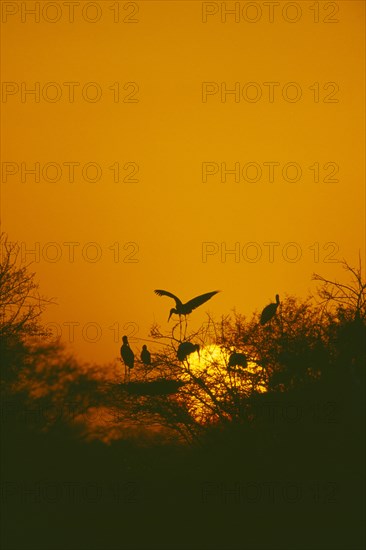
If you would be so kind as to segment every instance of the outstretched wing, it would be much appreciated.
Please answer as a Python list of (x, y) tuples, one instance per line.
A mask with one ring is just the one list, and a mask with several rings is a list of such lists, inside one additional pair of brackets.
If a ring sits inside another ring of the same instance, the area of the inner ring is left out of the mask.
[(178, 297), (177, 297), (173, 294), (167, 291), (158, 289), (153, 291), (159, 296), (166, 296), (170, 297), (174, 299), (176, 303), (177, 308), (178, 307), (182, 305), (182, 303)]
[(206, 293), (198, 296), (192, 299), (185, 304), (186, 308), (189, 309), (193, 310), (195, 309), (207, 301), (212, 297), (220, 291), (214, 291), (212, 292)]

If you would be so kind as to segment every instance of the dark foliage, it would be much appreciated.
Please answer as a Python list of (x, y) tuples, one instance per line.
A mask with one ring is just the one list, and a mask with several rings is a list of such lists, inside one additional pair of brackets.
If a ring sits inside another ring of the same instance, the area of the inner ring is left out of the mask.
[[(237, 313), (215, 322), (211, 317), (197, 333), (187, 333), (187, 326), (177, 324), (169, 334), (162, 334), (158, 326), (153, 328), (152, 337), (166, 345), (153, 355), (152, 365), (136, 364), (133, 381), (125, 384), (117, 378), (104, 380), (97, 365), (80, 365), (58, 345), (42, 345), (34, 336), (42, 330), (37, 310), (19, 325), (8, 308), (2, 324), (2, 458), (2, 549), (7, 550), (220, 550), (361, 550), (364, 546), (364, 383), (365, 361), (365, 288), (359, 270), (347, 269), (355, 280), (347, 285), (320, 279), (319, 301), (284, 297), (272, 322), (262, 326), (256, 313), (250, 320)], [(176, 352), (182, 340), (201, 345), (202, 358), (198, 367), (193, 354), (180, 363)], [(229, 365), (231, 353), (245, 354), (248, 366)], [(2, 266), (3, 280), (10, 289), (9, 263)], [(26, 274), (13, 269), (18, 278)], [(93, 416), (102, 410), (105, 417)]]

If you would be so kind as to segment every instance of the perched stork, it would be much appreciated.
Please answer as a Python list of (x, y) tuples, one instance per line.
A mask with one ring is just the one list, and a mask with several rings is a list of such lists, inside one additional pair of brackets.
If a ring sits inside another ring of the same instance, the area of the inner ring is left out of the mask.
[(196, 351), (197, 351), (198, 355), (199, 355), (200, 346), (187, 341), (185, 341), (180, 344), (177, 351), (177, 356), (179, 361), (183, 362), (188, 356)]
[(122, 347), (121, 345), (120, 351), (121, 357), (125, 366), (125, 381), (130, 378), (130, 371), (134, 366), (134, 354), (132, 350), (129, 345), (127, 336), (123, 336), (122, 340), (123, 342)]
[(230, 355), (227, 369), (229, 370), (233, 367), (238, 366), (242, 368), (246, 368), (247, 366), (247, 359), (245, 354), (236, 352), (234, 352)]
[(167, 291), (163, 290), (155, 290), (154, 292), (159, 296), (166, 296), (170, 297), (174, 299), (177, 307), (171, 309), (168, 320), (169, 321), (172, 314), (183, 315), (185, 316), (204, 303), (214, 296), (218, 291), (209, 292), (198, 296), (192, 299), (186, 303), (182, 303), (182, 302), (178, 297), (171, 293)]
[(277, 309), (280, 304), (279, 294), (276, 294), (276, 302), (268, 305), (264, 308), (261, 314), (260, 320), (260, 324), (263, 325), (265, 324), (273, 318), (276, 313)]
[(151, 364), (151, 355), (149, 351), (148, 350), (146, 345), (143, 345), (143, 346), (140, 357), (141, 357), (141, 360), (145, 366), (150, 366)]

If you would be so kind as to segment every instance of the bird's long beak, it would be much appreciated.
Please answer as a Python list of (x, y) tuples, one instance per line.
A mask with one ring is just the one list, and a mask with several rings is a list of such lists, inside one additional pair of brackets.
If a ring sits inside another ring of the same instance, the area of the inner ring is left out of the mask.
[(172, 313), (169, 313), (168, 321), (168, 323), (171, 317)]

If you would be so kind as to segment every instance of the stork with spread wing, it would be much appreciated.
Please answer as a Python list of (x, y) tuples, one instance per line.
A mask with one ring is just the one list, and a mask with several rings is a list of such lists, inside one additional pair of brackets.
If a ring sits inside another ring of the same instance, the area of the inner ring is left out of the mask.
[(183, 303), (178, 297), (171, 293), (167, 291), (163, 290), (155, 290), (154, 292), (159, 296), (166, 296), (170, 297), (174, 299), (177, 307), (171, 309), (168, 320), (169, 321), (172, 314), (183, 315), (185, 316), (189, 314), (195, 309), (207, 301), (220, 291), (215, 291), (206, 293), (198, 296), (192, 299), (185, 303)]

